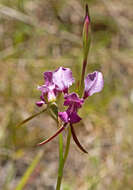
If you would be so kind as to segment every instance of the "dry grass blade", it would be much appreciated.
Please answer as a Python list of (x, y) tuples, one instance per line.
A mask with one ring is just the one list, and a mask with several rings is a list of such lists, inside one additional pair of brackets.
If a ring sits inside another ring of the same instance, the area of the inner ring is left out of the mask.
[(36, 25), (35, 19), (33, 19), (29, 16), (17, 10), (15, 10), (9, 7), (5, 6), (1, 4), (0, 5), (0, 13), (10, 17), (14, 18), (27, 24), (34, 25)]

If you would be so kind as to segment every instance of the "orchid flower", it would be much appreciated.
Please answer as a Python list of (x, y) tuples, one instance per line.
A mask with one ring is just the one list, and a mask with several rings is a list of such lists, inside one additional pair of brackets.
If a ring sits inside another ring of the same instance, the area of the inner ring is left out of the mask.
[[(48, 88), (52, 86), (49, 85), (55, 85), (55, 87), (54, 87), (52, 92), (50, 91), (50, 89), (48, 93), (54, 93), (56, 96), (56, 92), (60, 91), (65, 93), (64, 98), (64, 106), (68, 106), (68, 108), (63, 112), (59, 112), (58, 115), (64, 124), (60, 129), (58, 129), (56, 133), (48, 139), (38, 144), (41, 145), (45, 144), (51, 140), (64, 130), (66, 128), (67, 124), (70, 124), (72, 135), (75, 142), (78, 146), (83, 152), (87, 153), (87, 152), (80, 143), (75, 133), (73, 125), (75, 123), (79, 123), (82, 118), (78, 115), (78, 111), (83, 105), (86, 98), (96, 93), (101, 91), (103, 88), (104, 83), (103, 76), (101, 72), (96, 71), (92, 73), (88, 74), (84, 81), (85, 85), (83, 98), (79, 98), (78, 94), (77, 94), (74, 92), (68, 94), (68, 88), (74, 81), (71, 70), (67, 68), (67, 69), (61, 67), (52, 73), (53, 74), (44, 73), (45, 77), (46, 85)], [(42, 85), (41, 89), (42, 87), (41, 91), (45, 94), (45, 93), (43, 90), (44, 87)], [(47, 75), (47, 79), (46, 77)]]
[(65, 101), (64, 102), (64, 106), (68, 106), (68, 108), (67, 110), (63, 112), (59, 112), (59, 116), (62, 121), (66, 123), (70, 123), (71, 124), (79, 122), (82, 119), (78, 116), (77, 112), (79, 108), (81, 108), (84, 102), (87, 97), (93, 95), (93, 94), (101, 91), (103, 87), (104, 82), (103, 80), (103, 76), (101, 72), (95, 71), (95, 72), (88, 74), (86, 78), (85, 79), (85, 85), (84, 94), (83, 98), (79, 98), (77, 94), (73, 92), (74, 93), (69, 94), (64, 96)]
[(72, 76), (72, 71), (68, 68), (59, 67), (58, 69), (53, 72), (49, 71), (48, 72), (44, 72), (44, 76), (45, 84), (41, 86), (38, 86), (38, 88), (41, 92), (42, 93), (40, 97), (41, 101), (36, 102), (36, 105), (40, 107), (44, 104), (48, 104), (47, 103), (56, 101), (56, 98), (59, 92), (64, 92), (62, 93), (66, 94), (68, 93), (68, 89), (72, 84), (74, 82), (74, 78)]

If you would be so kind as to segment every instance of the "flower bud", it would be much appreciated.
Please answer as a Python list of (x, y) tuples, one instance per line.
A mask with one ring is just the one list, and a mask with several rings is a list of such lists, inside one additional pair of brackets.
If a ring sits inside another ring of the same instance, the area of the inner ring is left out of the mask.
[(90, 46), (91, 38), (91, 33), (90, 20), (88, 8), (88, 5), (86, 5), (86, 15), (84, 20), (83, 33), (83, 45), (84, 59), (86, 60), (87, 59)]

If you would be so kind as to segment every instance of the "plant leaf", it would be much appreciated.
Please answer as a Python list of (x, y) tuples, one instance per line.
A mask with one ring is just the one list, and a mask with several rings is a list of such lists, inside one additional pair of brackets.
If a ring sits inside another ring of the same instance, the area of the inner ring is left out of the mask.
[(32, 119), (36, 117), (47, 110), (47, 108), (43, 110), (35, 114), (34, 114), (21, 122), (16, 126), (19, 127), (24, 124), (31, 120)]

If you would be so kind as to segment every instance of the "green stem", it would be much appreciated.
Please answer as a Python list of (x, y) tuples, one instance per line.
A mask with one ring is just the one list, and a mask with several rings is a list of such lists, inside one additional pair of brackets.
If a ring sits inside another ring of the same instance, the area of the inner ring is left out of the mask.
[(68, 133), (67, 138), (66, 147), (64, 155), (64, 164), (65, 164), (69, 151), (70, 144), (71, 138), (71, 130), (69, 126), (68, 131)]
[(63, 160), (63, 135), (61, 134), (59, 134), (59, 165), (58, 174), (57, 183), (56, 190), (60, 190), (62, 180), (63, 174), (63, 165), (64, 167)]
[(63, 175), (63, 171), (64, 167), (69, 151), (71, 136), (71, 130), (69, 126), (68, 131), (66, 146), (64, 155), (64, 159), (63, 156), (63, 138), (61, 133), (59, 136), (59, 163), (58, 176), (56, 190), (60, 190), (62, 179)]
[(81, 79), (79, 93), (79, 94), (81, 97), (83, 92), (84, 86), (84, 80), (85, 74), (87, 63), (87, 58), (84, 58), (82, 70)]
[(20, 180), (16, 188), (14, 189), (17, 190), (21, 190), (26, 189), (24, 188), (26, 184), (27, 184), (30, 177), (33, 173), (39, 162), (43, 155), (43, 151), (40, 152), (39, 151), (29, 166)]
[(84, 79), (85, 73), (87, 62), (87, 57), (85, 60), (84, 58), (82, 71), (81, 80), (81, 86), (84, 82)]

